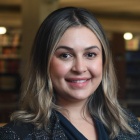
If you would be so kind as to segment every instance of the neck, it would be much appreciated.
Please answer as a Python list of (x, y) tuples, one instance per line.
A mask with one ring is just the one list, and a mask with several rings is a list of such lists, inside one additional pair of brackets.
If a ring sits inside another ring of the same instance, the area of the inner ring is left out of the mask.
[(87, 117), (91, 116), (89, 114), (89, 112), (87, 108), (87, 101), (82, 101), (76, 102), (78, 101), (74, 102), (70, 102), (63, 100), (65, 101), (60, 100), (62, 101), (57, 102), (58, 105), (62, 107), (62, 109), (58, 111), (60, 112), (67, 118), (70, 120), (73, 119), (82, 119), (86, 117)]

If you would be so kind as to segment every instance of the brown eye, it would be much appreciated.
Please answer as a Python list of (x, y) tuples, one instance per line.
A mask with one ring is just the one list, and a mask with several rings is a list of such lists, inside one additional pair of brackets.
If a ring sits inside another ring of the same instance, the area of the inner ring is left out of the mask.
[(72, 57), (72, 55), (68, 53), (64, 53), (60, 55), (60, 58), (65, 59), (70, 59), (68, 58)]
[(88, 58), (93, 58), (97, 55), (94, 53), (87, 53), (86, 56)]

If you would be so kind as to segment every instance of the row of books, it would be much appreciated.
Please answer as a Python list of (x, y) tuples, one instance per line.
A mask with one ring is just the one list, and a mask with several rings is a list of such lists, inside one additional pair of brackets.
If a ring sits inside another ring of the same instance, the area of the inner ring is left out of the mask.
[(16, 55), (20, 54), (20, 47), (14, 47), (8, 46), (10, 47), (0, 47), (0, 55), (6, 55), (8, 56), (12, 55)]
[(16, 79), (17, 81), (16, 77), (12, 76), (0, 76), (0, 90), (15, 90), (17, 88), (17, 84)]
[(129, 62), (140, 62), (140, 51), (128, 51), (125, 53), (126, 61)]
[(126, 44), (125, 47), (127, 51), (135, 51), (140, 50), (140, 38), (138, 37), (136, 37), (130, 40), (128, 40), (124, 43)]
[(12, 59), (10, 60), (6, 60), (8, 61), (2, 60), (0, 60), (0, 73), (18, 73), (20, 62), (20, 60)]
[(3, 34), (5, 35), (0, 35), (0, 46), (14, 46), (15, 47), (20, 45), (21, 39), (20, 34), (11, 34), (13, 35), (9, 34), (10, 35), (6, 34)]
[(132, 78), (128, 77), (126, 79), (126, 88), (132, 90), (130, 89), (135, 90), (139, 89), (140, 91), (140, 78), (134, 78), (130, 77)]

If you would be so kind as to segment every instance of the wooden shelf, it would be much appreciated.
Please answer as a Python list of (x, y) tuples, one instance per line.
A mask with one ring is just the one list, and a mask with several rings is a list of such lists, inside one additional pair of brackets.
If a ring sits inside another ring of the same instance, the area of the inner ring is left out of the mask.
[(5, 60), (10, 59), (20, 59), (22, 57), (20, 55), (16, 54), (4, 55), (5, 54), (1, 55), (0, 54), (0, 59), (7, 59)]
[(12, 30), (8, 30), (7, 34), (3, 35), (0, 35), (0, 122), (8, 122), (10, 118), (9, 117), (11, 113), (17, 109), (18, 105), (18, 101), (20, 88), (21, 82), (19, 71), (21, 56), (21, 51), (20, 53), (21, 45), (21, 40), (20, 42), (21, 36), (21, 31), (20, 33), (18, 28), (18, 32), (16, 28), (15, 28), (10, 29)]

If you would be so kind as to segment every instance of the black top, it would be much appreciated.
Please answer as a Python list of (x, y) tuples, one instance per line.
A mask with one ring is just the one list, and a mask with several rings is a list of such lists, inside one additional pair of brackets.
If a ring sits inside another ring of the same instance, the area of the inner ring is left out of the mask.
[[(68, 121), (61, 113), (57, 112), (60, 122), (60, 126), (61, 125), (64, 132), (68, 138), (68, 139), (73, 140), (86, 140), (88, 139), (84, 137), (83, 134), (82, 134)], [(95, 119), (94, 119), (96, 130), (97, 130), (98, 140), (109, 140), (109, 138), (105, 128), (103, 125), (99, 120)]]
[[(55, 111), (53, 111), (50, 119), (50, 123), (47, 126), (47, 130), (43, 129), (37, 129), (36, 126), (31, 123), (17, 122), (12, 122), (3, 127), (0, 128), (0, 140), (86, 140), (86, 138), (69, 122), (68, 121), (65, 117)], [(140, 123), (136, 117), (131, 113), (127, 113), (130, 118), (129, 125), (135, 130), (137, 134), (135, 135), (134, 135), (130, 133), (126, 133), (120, 130), (120, 132), (116, 138), (112, 140), (140, 140)], [(108, 138), (108, 134), (104, 126), (100, 121), (96, 119), (96, 121), (94, 118), (99, 140), (107, 140)]]

